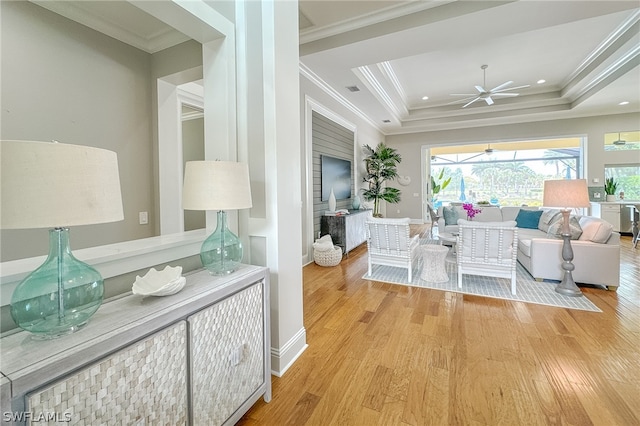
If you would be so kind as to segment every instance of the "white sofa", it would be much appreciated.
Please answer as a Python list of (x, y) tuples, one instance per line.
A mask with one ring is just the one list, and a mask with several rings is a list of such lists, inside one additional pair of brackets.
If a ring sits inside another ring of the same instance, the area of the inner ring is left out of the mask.
[[(578, 222), (582, 231), (579, 238), (571, 241), (574, 257), (573, 262), (575, 269), (572, 274), (577, 283), (600, 285), (615, 291), (619, 285), (620, 277), (620, 234), (613, 231), (612, 225), (599, 218), (587, 216), (573, 216)], [(540, 223), (537, 229), (518, 228), (518, 248), (517, 259), (536, 280), (562, 280), (565, 271), (561, 268), (563, 240), (547, 233), (548, 224)], [(520, 210), (538, 210), (538, 207), (492, 207), (481, 207), (482, 212), (475, 217), (473, 221), (507, 221), (516, 219)], [(441, 206), (438, 211), (439, 216), (438, 227), (439, 232), (457, 232), (458, 228), (457, 224), (445, 223), (444, 210)], [(466, 219), (466, 214), (462, 207), (456, 206), (460, 219)]]

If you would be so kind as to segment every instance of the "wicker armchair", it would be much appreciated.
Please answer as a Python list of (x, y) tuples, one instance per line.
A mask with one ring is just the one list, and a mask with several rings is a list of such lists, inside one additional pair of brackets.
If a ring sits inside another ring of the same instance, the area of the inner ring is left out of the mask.
[(463, 220), (458, 220), (459, 230), (457, 241), (457, 249), (458, 287), (462, 288), (462, 274), (507, 278), (511, 279), (511, 293), (516, 295), (516, 271), (518, 236), (518, 229), (515, 221), (499, 222), (475, 222)]
[(419, 235), (410, 238), (409, 218), (399, 219), (382, 219), (370, 218), (366, 224), (367, 236), (368, 260), (368, 275), (372, 275), (372, 264), (384, 265), (403, 268), (407, 269), (408, 278), (408, 282), (412, 282), (412, 268), (419, 255)]

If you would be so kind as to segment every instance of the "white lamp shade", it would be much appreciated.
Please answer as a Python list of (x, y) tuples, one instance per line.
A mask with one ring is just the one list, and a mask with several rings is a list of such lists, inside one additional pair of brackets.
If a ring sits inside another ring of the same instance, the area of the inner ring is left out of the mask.
[(19, 141), (1, 141), (0, 146), (1, 182), (1, 228), (8, 229), (66, 227), (80, 225), (103, 223), (124, 220), (117, 157), (115, 152), (92, 147), (49, 142)]
[(249, 172), (247, 164), (243, 163), (223, 161), (191, 161), (186, 163), (184, 180), (183, 197), (183, 209), (190, 210), (231, 210), (248, 208), (252, 207)]
[(578, 208), (583, 207), (590, 207), (590, 202), (588, 194), (587, 183), (585, 179), (565, 179), (563, 180), (548, 180), (544, 181), (543, 198), (543, 206), (548, 207)]

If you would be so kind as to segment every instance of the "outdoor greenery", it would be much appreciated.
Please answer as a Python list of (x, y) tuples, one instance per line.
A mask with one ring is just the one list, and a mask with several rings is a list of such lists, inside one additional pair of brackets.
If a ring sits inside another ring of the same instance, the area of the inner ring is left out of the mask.
[(575, 159), (569, 158), (560, 160), (543, 160), (546, 164), (550, 164), (556, 167), (555, 175), (542, 174), (537, 172), (524, 161), (509, 161), (478, 163), (471, 165), (471, 176), (464, 175), (461, 167), (453, 168), (446, 165), (436, 172), (452, 177), (448, 190), (441, 190), (440, 201), (458, 201), (461, 197), (460, 185), (463, 180), (467, 192), (465, 196), (466, 200), (489, 200), (492, 204), (509, 205), (523, 205), (538, 206), (542, 205), (542, 190), (544, 180), (553, 179), (561, 179), (569, 175), (575, 178), (576, 170)]
[(437, 195), (449, 185), (451, 181), (451, 177), (444, 179), (444, 175), (445, 169), (443, 168), (440, 172), (438, 176), (436, 181), (432, 175), (431, 178), (431, 186), (433, 201), (437, 200)]
[(363, 181), (369, 184), (368, 189), (364, 190), (362, 194), (365, 200), (374, 202), (373, 216), (377, 217), (381, 216), (379, 209), (381, 200), (391, 203), (398, 203), (401, 199), (401, 191), (395, 188), (389, 187), (383, 184), (387, 181), (395, 179), (398, 175), (397, 170), (397, 166), (401, 161), (401, 157), (395, 149), (386, 146), (384, 143), (380, 142), (374, 150), (368, 145), (363, 145), (367, 155), (364, 159), (366, 171)]

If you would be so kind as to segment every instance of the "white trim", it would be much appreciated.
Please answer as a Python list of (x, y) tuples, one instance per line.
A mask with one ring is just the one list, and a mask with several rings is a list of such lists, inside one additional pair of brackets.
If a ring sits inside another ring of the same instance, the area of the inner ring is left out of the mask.
[(359, 109), (350, 102), (324, 81), (306, 66), (304, 63), (300, 62), (299, 66), (301, 75), (308, 79), (338, 103), (343, 106), (369, 124), (375, 129), (384, 135), (384, 131), (374, 122)]
[(424, 1), (411, 2), (405, 3), (399, 6), (392, 6), (379, 10), (374, 11), (368, 14), (347, 19), (333, 24), (318, 28), (313, 28), (306, 30), (301, 30), (299, 38), (300, 45), (354, 30), (411, 14), (435, 7), (441, 6), (454, 0), (422, 0)]
[(279, 349), (271, 347), (271, 374), (281, 378), (288, 369), (301, 355), (308, 347), (306, 340), (306, 328), (301, 328), (294, 336)]

